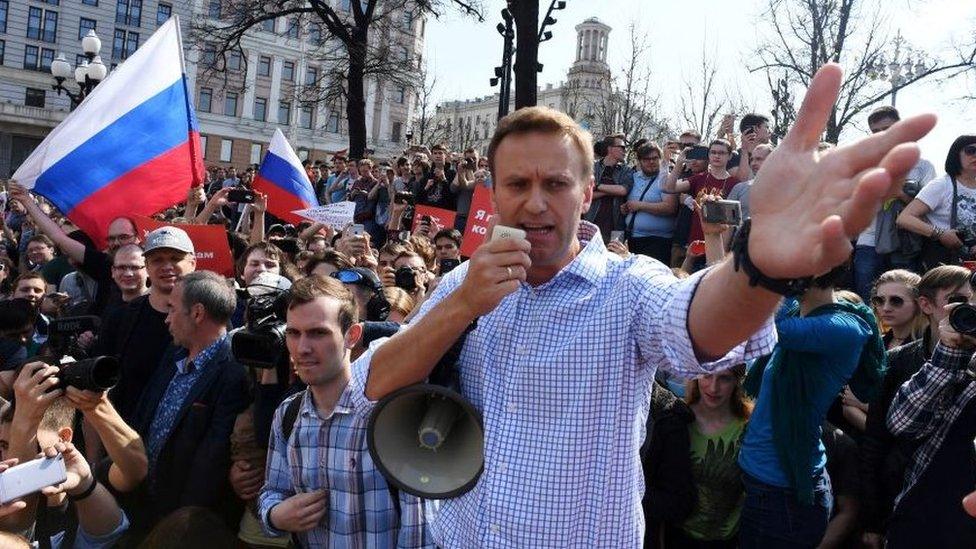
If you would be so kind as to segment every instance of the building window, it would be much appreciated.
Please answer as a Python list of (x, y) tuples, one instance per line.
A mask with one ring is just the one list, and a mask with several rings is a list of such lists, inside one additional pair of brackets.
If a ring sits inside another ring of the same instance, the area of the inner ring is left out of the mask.
[(400, 142), (402, 138), (402, 122), (397, 121), (392, 123), (391, 141), (396, 142)]
[(294, 82), (294, 70), (295, 66), (293, 62), (289, 61), (285, 61), (282, 65), (282, 81), (289, 82)]
[(310, 86), (316, 86), (318, 78), (317, 71), (316, 67), (307, 67), (306, 70), (305, 81), (305, 85)]
[(88, 61), (87, 57), (83, 54), (76, 54), (75, 65), (76, 67), (81, 65), (87, 63)]
[(221, 139), (219, 160), (222, 162), (230, 162), (232, 159), (232, 140), (226, 139)]
[(351, 1), (349, 0), (341, 0), (341, 9), (345, 11), (351, 11)]
[(402, 23), (404, 27), (408, 31), (412, 29), (414, 19), (414, 15), (412, 9), (408, 6), (403, 13)]
[(267, 120), (267, 99), (263, 98), (255, 98), (254, 105), (254, 118), (255, 120), (263, 122)]
[(397, 86), (395, 95), (396, 99), (399, 104), (404, 104), (406, 101), (406, 90), (405, 86)]
[(283, 101), (279, 103), (278, 116), (278, 124), (285, 125), (290, 125), (291, 121), (291, 103), (289, 102)]
[(257, 75), (260, 76), (266, 77), (270, 76), (271, 70), (271, 58), (266, 56), (260, 56), (257, 69)]
[(53, 62), (55, 55), (55, 50), (46, 48), (41, 48), (40, 65), (39, 70), (42, 72), (50, 72), (51, 66)]
[(46, 93), (44, 89), (26, 88), (25, 102), (25, 106), (45, 108), (45, 97)]
[(300, 111), (300, 118), (299, 122), (301, 128), (310, 129), (312, 128), (312, 107), (302, 107)]
[(42, 3), (50, 4), (55, 6), (59, 5), (59, 0), (38, 0)]
[(221, 18), (221, 4), (220, 0), (210, 0), (208, 6), (208, 13), (210, 18), (217, 19)]
[(82, 0), (82, 4), (88, 5), (91, 6), (98, 6), (98, 0)]
[(161, 26), (171, 17), (172, 13), (172, 6), (169, 4), (159, 3), (157, 9), (157, 26)]
[(4, 60), (5, 48), (5, 42), (4, 40), (0, 40), (0, 65), (3, 65)]
[(338, 112), (332, 111), (330, 113), (327, 125), (327, 131), (333, 133), (339, 133), (339, 122), (340, 120)]
[(8, 9), (9, 4), (8, 0), (0, 0), (0, 32), (5, 33), (7, 29), (7, 25)]
[(96, 20), (81, 17), (79, 25), (79, 39), (83, 38), (88, 34), (89, 30), (96, 30), (97, 22)]
[(203, 159), (207, 159), (207, 136), (205, 135), (200, 135), (201, 150)]
[(117, 0), (116, 19), (117, 24), (133, 26), (137, 27), (141, 25), (141, 20), (142, 0)]
[(224, 115), (229, 116), (237, 116), (237, 112), (238, 94), (235, 92), (225, 92), (224, 111)]
[(135, 52), (139, 45), (139, 33), (123, 30), (125, 29), (115, 29), (113, 40), (113, 49), (112, 58), (115, 60), (122, 60), (126, 59)]
[[(34, 7), (29, 7), (27, 37), (47, 42), (56, 42), (58, 18), (58, 12)], [(5, 15), (6, 13), (6, 8), (2, 8)], [(4, 21), (4, 27), (6, 26)]]
[(275, 19), (268, 19), (263, 21), (262, 21), (261, 25), (263, 30), (274, 33), (275, 31)]
[(212, 108), (212, 88), (201, 88), (199, 94), (198, 110), (202, 112), (210, 113)]
[(250, 164), (259, 164), (261, 159), (262, 145), (259, 143), (252, 143), (250, 153)]
[(322, 29), (320, 24), (316, 23), (312, 23), (309, 27), (309, 34), (308, 38), (310, 42), (316, 45), (320, 45), (323, 41), (322, 36)]
[(241, 69), (242, 59), (241, 52), (233, 51), (228, 54), (226, 63), (228, 69), (238, 71)]
[(292, 18), (288, 20), (287, 35), (290, 38), (298, 38), (299, 34), (299, 22), (298, 18)]
[(24, 69), (33, 70), (37, 70), (39, 66), (39, 47), (31, 45), (25, 45), (24, 64)]
[(201, 52), (201, 56), (200, 61), (204, 66), (209, 67), (214, 67), (216, 60), (216, 48), (212, 45), (206, 45)]

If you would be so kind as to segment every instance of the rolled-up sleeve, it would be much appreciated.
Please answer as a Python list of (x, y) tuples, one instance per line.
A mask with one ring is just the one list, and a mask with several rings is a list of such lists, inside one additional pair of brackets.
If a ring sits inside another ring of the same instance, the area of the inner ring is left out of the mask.
[(636, 330), (637, 342), (646, 364), (665, 369), (680, 377), (687, 378), (728, 368), (771, 353), (776, 343), (776, 335), (772, 314), (751, 337), (737, 345), (717, 360), (702, 363), (696, 355), (689, 332), (688, 319), (691, 302), (702, 279), (710, 269), (704, 269), (685, 279), (677, 280), (668, 269), (660, 265), (652, 266), (639, 277), (642, 281), (637, 291), (636, 305), (638, 309)]

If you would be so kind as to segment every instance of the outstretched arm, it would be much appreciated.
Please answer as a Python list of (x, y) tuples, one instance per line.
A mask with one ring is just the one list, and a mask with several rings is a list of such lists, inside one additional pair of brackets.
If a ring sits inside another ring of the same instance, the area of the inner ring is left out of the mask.
[[(768, 277), (782, 279), (821, 275), (847, 260), (852, 250), (851, 240), (873, 220), (883, 200), (897, 193), (905, 176), (919, 159), (919, 149), (915, 142), (935, 127), (935, 115), (924, 114), (902, 120), (885, 131), (835, 149), (822, 157), (817, 153), (817, 146), (840, 88), (844, 73), (837, 64), (828, 64), (821, 68), (811, 83), (795, 124), (780, 146), (769, 156), (751, 190), (752, 224), (747, 251), (755, 267)], [(731, 261), (726, 260), (704, 277), (691, 303), (688, 324), (697, 355), (704, 359), (720, 357), (758, 330), (774, 311), (781, 297), (762, 288), (750, 286), (747, 275), (735, 270)]]

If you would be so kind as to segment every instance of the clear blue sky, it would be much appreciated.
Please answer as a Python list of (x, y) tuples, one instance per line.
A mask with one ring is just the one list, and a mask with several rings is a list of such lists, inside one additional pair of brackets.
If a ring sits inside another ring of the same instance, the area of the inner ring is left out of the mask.
[[(647, 34), (651, 45), (649, 61), (654, 72), (654, 92), (661, 96), (663, 114), (680, 127), (678, 104), (683, 79), (700, 61), (703, 48), (719, 62), (721, 87), (738, 91), (745, 103), (761, 112), (770, 110), (766, 80), (762, 73), (750, 74), (746, 68), (751, 62), (757, 34), (767, 27), (761, 14), (767, 0), (672, 2), (657, 0), (567, 0), (567, 9), (555, 13), (554, 39), (540, 46), (540, 61), (545, 65), (539, 84), (561, 82), (575, 57), (575, 25), (594, 15), (613, 28), (609, 40), (609, 62), (616, 71), (628, 49), (628, 26), (632, 20)], [(494, 27), (501, 20), (499, 12), (505, 5), (504, 0), (485, 0), (487, 15), (484, 24), (453, 14), (428, 22), (426, 37), (426, 58), (438, 79), (435, 94), (439, 100), (470, 99), (497, 91), (488, 84), (494, 66), (501, 64), (501, 39)], [(885, 24), (892, 35), (898, 29), (911, 45), (934, 54), (947, 51), (953, 44), (972, 39), (972, 30), (976, 25), (976, 0), (875, 0), (863, 2), (867, 14), (878, 4), (889, 17)], [(904, 115), (931, 110), (940, 115), (940, 123), (934, 131), (920, 143), (924, 155), (941, 168), (948, 146), (955, 137), (962, 133), (976, 134), (976, 107), (956, 99), (968, 92), (976, 96), (976, 80), (971, 77), (943, 85), (915, 85), (899, 93), (897, 106)], [(850, 128), (842, 137), (842, 141), (863, 135), (867, 125), (861, 120), (858, 127)], [(540, 0), (543, 11), (549, 0)]]

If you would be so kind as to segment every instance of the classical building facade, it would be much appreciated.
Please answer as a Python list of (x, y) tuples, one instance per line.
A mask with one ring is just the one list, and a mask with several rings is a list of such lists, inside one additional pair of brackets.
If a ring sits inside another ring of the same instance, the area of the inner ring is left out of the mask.
[[(207, 54), (207, 48), (193, 42), (190, 23), (201, 18), (219, 18), (222, 14), (220, 0), (0, 0), (0, 178), (9, 177), (51, 129), (63, 120), (71, 108), (68, 98), (52, 91), (51, 62), (62, 52), (72, 65), (82, 62), (81, 37), (94, 29), (102, 41), (101, 59), (109, 69), (124, 61), (170, 16), (180, 14), (186, 51), (188, 78), (197, 110), (207, 164), (243, 166), (260, 161), (275, 128), (280, 126), (302, 158), (318, 159), (349, 146), (344, 111), (317, 104), (303, 104), (298, 93), (307, 82), (314, 82), (326, 69), (310, 61), (311, 42), (318, 40), (310, 23), (299, 26), (283, 18), (248, 33), (242, 43), (247, 58), (229, 59), (226, 73), (218, 76), (198, 70), (198, 61)], [(407, 123), (413, 113), (414, 95), (407, 89), (367, 81), (367, 143), (380, 154), (396, 152), (403, 148)], [(425, 21), (404, 15), (396, 24), (397, 54), (408, 60), (419, 60), (422, 51)], [(349, 0), (327, 0), (338, 10), (349, 10)]]
[[(610, 27), (593, 16), (575, 27), (577, 34), (576, 58), (567, 75), (567, 80), (556, 85), (550, 84), (538, 90), (537, 104), (566, 112), (575, 118), (584, 127), (598, 137), (615, 130), (615, 122), (610, 105), (613, 100), (612, 83), (612, 73), (607, 61)], [(434, 140), (442, 140), (456, 150), (471, 147), (486, 150), (497, 121), (499, 95), (495, 94), (474, 99), (444, 102), (438, 105), (434, 119)]]

